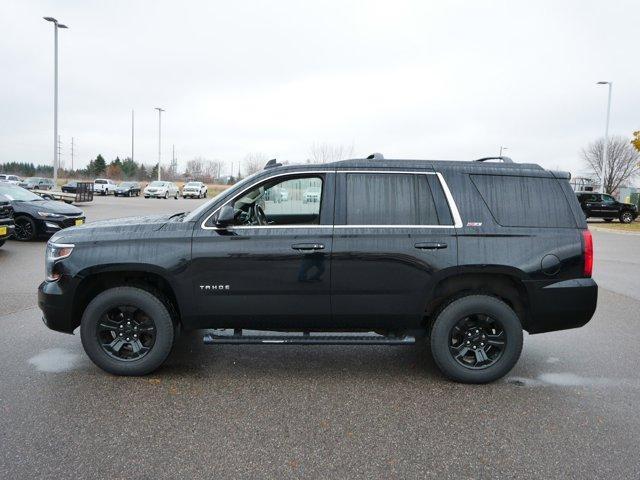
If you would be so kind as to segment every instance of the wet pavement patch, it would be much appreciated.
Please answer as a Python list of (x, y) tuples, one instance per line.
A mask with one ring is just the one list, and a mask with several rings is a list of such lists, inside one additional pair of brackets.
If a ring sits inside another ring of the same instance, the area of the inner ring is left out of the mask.
[(34, 366), (38, 371), (54, 373), (58, 373), (72, 370), (77, 365), (80, 355), (68, 352), (67, 350), (59, 348), (45, 350), (28, 360), (28, 363)]

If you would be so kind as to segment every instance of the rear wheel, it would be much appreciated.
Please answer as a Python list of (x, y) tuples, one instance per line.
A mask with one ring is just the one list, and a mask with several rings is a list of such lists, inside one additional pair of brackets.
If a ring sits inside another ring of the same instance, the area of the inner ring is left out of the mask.
[(37, 229), (35, 221), (31, 218), (27, 216), (18, 216), (14, 218), (15, 228), (14, 234), (15, 238), (20, 241), (30, 241), (36, 238), (37, 233)]
[(2, 239), (4, 240), (0, 240), (0, 246), (1, 248), (4, 244), (6, 240)]
[(625, 211), (627, 212), (622, 212), (619, 219), (620, 219), (620, 222), (625, 223), (631, 223), (633, 220), (633, 214), (632, 216), (631, 212)]
[(505, 303), (497, 298), (485, 295), (470, 295), (455, 300), (447, 305), (437, 316), (432, 328), (430, 341), (432, 354), (435, 362), (444, 375), (453, 380), (464, 383), (487, 383), (501, 378), (511, 370), (520, 357), (523, 341), (522, 326), (515, 312)]
[(86, 353), (97, 366), (112, 374), (137, 376), (150, 373), (156, 369), (165, 361), (171, 350), (174, 340), (174, 325), (170, 314), (166, 306), (157, 296), (143, 289), (131, 287), (117, 287), (106, 290), (94, 298), (86, 308), (81, 320), (81, 340)]

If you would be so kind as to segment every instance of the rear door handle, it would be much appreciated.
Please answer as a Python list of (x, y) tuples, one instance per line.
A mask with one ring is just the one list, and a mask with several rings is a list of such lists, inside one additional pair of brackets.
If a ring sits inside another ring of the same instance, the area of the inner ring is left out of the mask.
[(326, 247), (323, 244), (319, 243), (299, 243), (297, 244), (293, 244), (292, 243), (291, 248), (298, 251), (315, 251), (322, 250)]
[(418, 249), (430, 249), (428, 250), (437, 249), (443, 249), (447, 248), (447, 244), (446, 243), (436, 242), (421, 242), (415, 244), (414, 247)]

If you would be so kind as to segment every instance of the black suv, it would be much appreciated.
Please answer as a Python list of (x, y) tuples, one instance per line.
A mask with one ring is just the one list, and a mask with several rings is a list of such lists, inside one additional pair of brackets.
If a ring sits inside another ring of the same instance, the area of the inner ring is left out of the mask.
[[(270, 160), (264, 170), (247, 178), (191, 212), (95, 223), (58, 232), (49, 240), (46, 256), (46, 281), (39, 286), (39, 302), (47, 327), (70, 334), (79, 326), (84, 350), (99, 367), (118, 375), (143, 375), (156, 369), (167, 359), (179, 329), (227, 329), (204, 334), (206, 344), (340, 344), (411, 345), (420, 337), (428, 338), (436, 364), (450, 379), (472, 383), (490, 382), (507, 374), (521, 356), (523, 329), (532, 334), (583, 326), (590, 320), (596, 308), (597, 285), (591, 278), (593, 256), (592, 239), (566, 173), (548, 171), (534, 164), (517, 164), (501, 157), (502, 163), (387, 160), (376, 154), (369, 158), (318, 165), (282, 166)], [(271, 190), (288, 192), (285, 200), (275, 202)], [(246, 329), (265, 331), (259, 335), (247, 335)], [(308, 201), (309, 192), (317, 192), (317, 201)]]
[(638, 206), (633, 204), (621, 203), (616, 200), (610, 195), (591, 192), (579, 192), (576, 195), (586, 218), (603, 218), (605, 221), (610, 222), (617, 218), (623, 223), (632, 223), (638, 216)]

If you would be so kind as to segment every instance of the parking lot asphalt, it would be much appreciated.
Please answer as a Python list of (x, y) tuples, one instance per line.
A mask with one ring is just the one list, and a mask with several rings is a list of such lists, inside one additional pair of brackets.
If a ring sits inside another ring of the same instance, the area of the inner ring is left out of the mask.
[[(411, 347), (324, 347), (226, 346), (204, 347), (200, 333), (183, 334), (164, 368), (145, 378), (112, 377), (94, 366), (83, 353), (79, 338), (47, 331), (36, 306), (36, 289), (43, 276), (44, 241), (28, 243), (8, 242), (0, 251), (0, 478), (155, 478), (640, 478), (640, 416), (636, 415), (640, 399), (640, 236), (594, 231), (595, 277), (601, 286), (596, 316), (585, 328), (526, 337), (522, 358), (506, 379), (484, 386), (459, 385), (442, 379), (423, 344)], [(88, 221), (134, 215), (190, 210), (202, 200), (159, 200), (99, 198), (84, 207)]]

